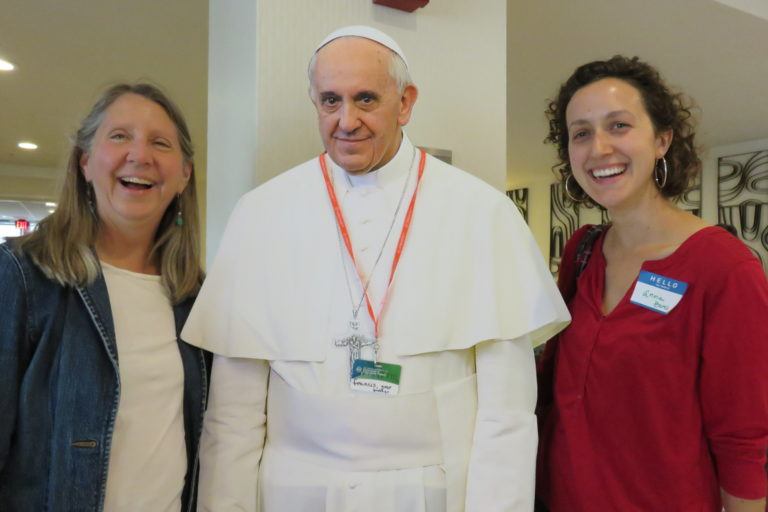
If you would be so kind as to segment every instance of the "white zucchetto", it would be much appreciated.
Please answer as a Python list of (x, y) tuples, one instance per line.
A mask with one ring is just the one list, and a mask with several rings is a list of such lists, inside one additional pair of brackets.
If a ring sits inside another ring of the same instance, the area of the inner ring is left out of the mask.
[(334, 31), (327, 36), (316, 48), (315, 53), (333, 40), (344, 37), (359, 37), (368, 39), (376, 42), (386, 47), (398, 55), (404, 62), (408, 68), (408, 63), (403, 51), (394, 39), (377, 29), (368, 26), (360, 25), (354, 25), (341, 28)]

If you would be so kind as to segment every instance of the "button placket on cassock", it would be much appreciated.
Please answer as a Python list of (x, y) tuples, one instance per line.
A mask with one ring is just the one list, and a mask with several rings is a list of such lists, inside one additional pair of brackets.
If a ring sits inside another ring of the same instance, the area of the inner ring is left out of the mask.
[[(386, 236), (395, 206), (389, 208), (386, 195), (377, 184), (366, 184), (349, 189), (345, 195), (342, 204), (356, 258), (364, 279), (373, 278), (367, 292), (377, 313), (381, 303), (392, 258), (393, 236), (391, 235), (383, 252), (381, 259), (374, 269), (376, 259)], [(350, 260), (346, 257), (351, 276), (353, 295), (356, 307), (362, 292), (360, 284), (355, 275)], [(367, 314), (364, 304), (359, 314)]]
[[(365, 281), (372, 278), (367, 291), (375, 312), (379, 314), (386, 290), (391, 266), (404, 215), (404, 207), (393, 220), (407, 174), (394, 179), (384, 180), (376, 173), (366, 175), (345, 177), (336, 184), (337, 191), (363, 282), (358, 279), (353, 263), (347, 254), (343, 252), (355, 307), (361, 306), (358, 315), (361, 326), (371, 326), (365, 304), (360, 302)], [(369, 506), (378, 486), (370, 481), (366, 486), (359, 476), (350, 474), (344, 477), (331, 492), (331, 501), (345, 512), (363, 510)], [(367, 359), (373, 356), (371, 349), (363, 349), (362, 356)], [(392, 347), (382, 347), (380, 355), (390, 353)], [(405, 192), (406, 200), (413, 189), (410, 183)], [(393, 221), (392, 232), (382, 248)], [(377, 265), (376, 260), (381, 250), (381, 257)]]

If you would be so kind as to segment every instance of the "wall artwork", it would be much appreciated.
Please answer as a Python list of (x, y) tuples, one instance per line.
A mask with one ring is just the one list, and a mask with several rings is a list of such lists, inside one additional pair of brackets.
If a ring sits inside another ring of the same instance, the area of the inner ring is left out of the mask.
[(681, 208), (688, 211), (697, 216), (701, 217), (701, 177), (699, 174), (693, 184), (683, 195), (677, 202), (676, 205)]
[(732, 225), (739, 237), (761, 261), (764, 270), (768, 275), (768, 150), (719, 157), (718, 162), (718, 223)]
[[(698, 176), (694, 183), (682, 196), (677, 202), (677, 206), (692, 213), (697, 216), (701, 217), (701, 180)], [(591, 207), (579, 204), (578, 209), (579, 227), (589, 224), (608, 224), (610, 220), (607, 210), (598, 205)]]
[(550, 186), (550, 249), (549, 260), (550, 272), (556, 276), (558, 272), (565, 244), (579, 225), (579, 210), (578, 205), (569, 199), (565, 193), (562, 183), (555, 183)]
[(518, 189), (507, 190), (506, 194), (512, 201), (518, 209), (523, 217), (526, 223), (528, 223), (528, 196), (529, 192), (528, 188), (520, 188)]
[[(606, 224), (610, 222), (609, 214), (605, 209), (598, 205), (591, 207), (574, 203), (565, 195), (563, 186), (559, 183), (551, 185), (550, 198), (550, 270), (555, 277), (558, 272), (563, 250), (566, 242), (577, 228), (590, 224)], [(701, 217), (701, 181), (698, 177), (693, 186), (685, 192), (678, 202), (678, 206), (696, 215)], [(768, 169), (764, 168), (761, 175), (764, 182), (757, 187), (764, 200), (767, 196), (768, 186)], [(762, 235), (764, 245), (768, 236), (764, 220)], [(768, 165), (768, 152), (764, 152), (763, 166)], [(763, 209), (763, 215), (768, 215), (768, 204)], [(507, 191), (508, 196), (514, 191)], [(765, 254), (762, 261), (766, 260)]]

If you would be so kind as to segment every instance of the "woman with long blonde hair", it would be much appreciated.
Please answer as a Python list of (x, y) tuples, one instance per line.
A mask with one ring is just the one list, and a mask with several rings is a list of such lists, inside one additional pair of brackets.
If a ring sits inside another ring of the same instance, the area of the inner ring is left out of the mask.
[(178, 335), (204, 278), (200, 263), (198, 208), (194, 178), (193, 147), (184, 117), (171, 100), (155, 86), (140, 83), (114, 85), (100, 97), (82, 123), (74, 139), (57, 211), (39, 223), (37, 230), (0, 246), (0, 510), (180, 511), (193, 509), (197, 474), (197, 447), (205, 405), (209, 362), (208, 354), (183, 342)]

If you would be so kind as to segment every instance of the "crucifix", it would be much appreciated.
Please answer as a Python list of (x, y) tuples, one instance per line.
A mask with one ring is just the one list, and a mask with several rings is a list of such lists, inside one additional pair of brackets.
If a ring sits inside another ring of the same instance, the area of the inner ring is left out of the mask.
[(349, 352), (350, 370), (355, 360), (362, 358), (362, 349), (366, 347), (372, 347), (374, 354), (374, 362), (376, 362), (379, 349), (379, 344), (376, 339), (362, 334), (358, 332), (358, 322), (354, 320), (349, 322), (353, 332), (347, 336), (334, 341), (335, 347), (347, 347)]

